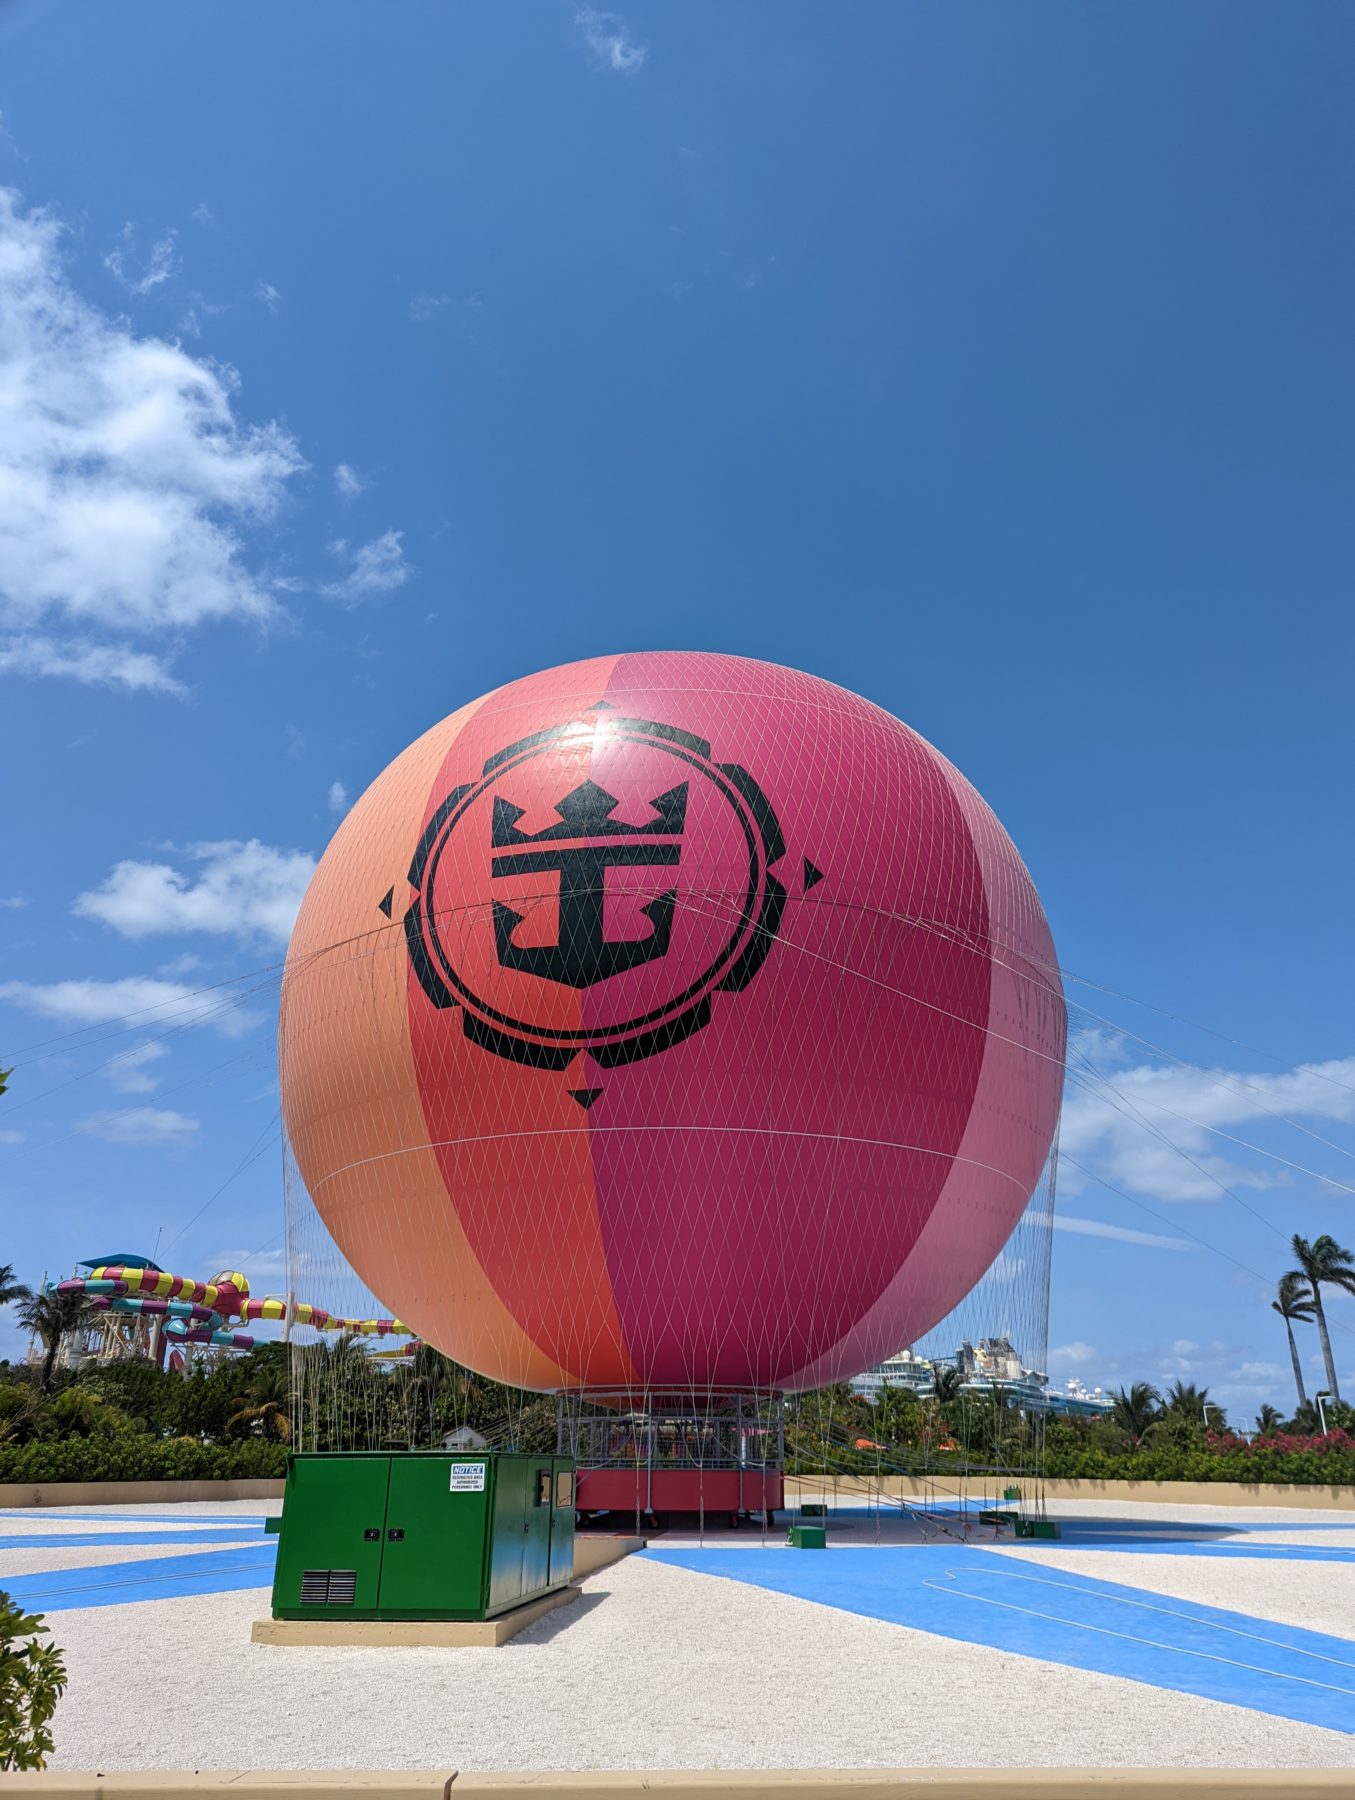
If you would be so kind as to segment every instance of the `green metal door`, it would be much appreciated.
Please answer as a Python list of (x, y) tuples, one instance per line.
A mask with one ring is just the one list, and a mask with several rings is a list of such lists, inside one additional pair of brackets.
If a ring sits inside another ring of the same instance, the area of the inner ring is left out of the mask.
[(522, 1584), (524, 1598), (545, 1590), (550, 1586), (551, 1523), (553, 1510), (553, 1457), (527, 1458), (528, 1486)]
[(379, 1605), (382, 1618), (482, 1617), (485, 1595), (486, 1527), (489, 1515), (490, 1485), (486, 1460), (415, 1454), (392, 1456)]
[(273, 1595), (273, 1616), (298, 1619), (375, 1616), (381, 1579), (390, 1459), (383, 1455), (301, 1455), (292, 1456), (288, 1469)]
[(505, 1454), (495, 1459), (491, 1572), (489, 1606), (491, 1612), (517, 1604), (523, 1596), (524, 1547), (528, 1528), (527, 1516), (532, 1497), (528, 1490), (528, 1466), (525, 1458)]

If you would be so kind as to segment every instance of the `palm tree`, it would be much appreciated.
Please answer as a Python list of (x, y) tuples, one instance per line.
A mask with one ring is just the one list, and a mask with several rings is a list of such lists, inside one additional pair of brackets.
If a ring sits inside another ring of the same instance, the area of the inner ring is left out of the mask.
[(1325, 1233), (1311, 1243), (1296, 1233), (1292, 1239), (1293, 1252), (1299, 1264), (1299, 1273), (1310, 1284), (1314, 1316), (1323, 1352), (1328, 1390), (1335, 1401), (1341, 1400), (1320, 1289), (1324, 1283), (1355, 1294), (1355, 1256)]
[(1293, 1328), (1293, 1321), (1307, 1322), (1314, 1318), (1313, 1294), (1300, 1272), (1294, 1271), (1282, 1275), (1277, 1286), (1277, 1297), (1270, 1305), (1285, 1322), (1299, 1406), (1304, 1406), (1307, 1402), (1301, 1364)]
[(86, 1327), (94, 1310), (88, 1297), (79, 1293), (60, 1294), (51, 1290), (28, 1294), (18, 1307), (17, 1317), (19, 1324), (37, 1336), (44, 1345), (41, 1385), (44, 1392), (50, 1389), (57, 1356), (63, 1340)]
[(1174, 1416), (1187, 1418), (1200, 1422), (1207, 1422), (1207, 1407), (1210, 1403), (1207, 1388), (1202, 1389), (1178, 1379), (1173, 1384), (1165, 1398), (1164, 1411)]
[(260, 1370), (241, 1397), (242, 1403), (226, 1422), (228, 1431), (240, 1431), (242, 1435), (272, 1437), (284, 1442), (290, 1440), (291, 1430), (290, 1408), (291, 1398), (289, 1375), (284, 1367), (274, 1366)]
[(30, 1297), (30, 1291), (27, 1286), (15, 1280), (13, 1266), (9, 1264), (0, 1264), (0, 1308), (16, 1300), (24, 1300)]
[(1278, 1431), (1283, 1423), (1282, 1415), (1271, 1403), (1264, 1403), (1258, 1411), (1255, 1421), (1257, 1436), (1269, 1436)]
[(944, 1405), (958, 1399), (965, 1377), (962, 1370), (953, 1364), (938, 1363), (933, 1366), (933, 1397), (938, 1405)]
[(1116, 1422), (1130, 1437), (1137, 1448), (1157, 1417), (1157, 1410), (1161, 1397), (1156, 1389), (1149, 1383), (1137, 1382), (1128, 1389), (1120, 1388), (1113, 1396), (1113, 1416)]

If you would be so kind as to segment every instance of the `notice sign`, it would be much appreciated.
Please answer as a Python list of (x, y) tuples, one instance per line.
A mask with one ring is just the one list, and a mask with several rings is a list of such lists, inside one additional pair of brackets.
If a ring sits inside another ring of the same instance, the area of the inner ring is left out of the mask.
[(454, 1493), (459, 1492), (483, 1492), (486, 1485), (486, 1466), (484, 1462), (455, 1461), (450, 1464), (450, 1491)]

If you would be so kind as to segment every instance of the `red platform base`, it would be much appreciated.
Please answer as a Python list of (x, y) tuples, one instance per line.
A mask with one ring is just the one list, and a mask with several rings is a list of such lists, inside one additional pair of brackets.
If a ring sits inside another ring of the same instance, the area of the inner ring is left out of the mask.
[(784, 1508), (784, 1477), (782, 1471), (725, 1469), (704, 1470), (690, 1469), (635, 1468), (580, 1468), (578, 1472), (578, 1505), (581, 1511), (610, 1511), (646, 1515), (659, 1515), (671, 1513), (742, 1514), (758, 1515)]

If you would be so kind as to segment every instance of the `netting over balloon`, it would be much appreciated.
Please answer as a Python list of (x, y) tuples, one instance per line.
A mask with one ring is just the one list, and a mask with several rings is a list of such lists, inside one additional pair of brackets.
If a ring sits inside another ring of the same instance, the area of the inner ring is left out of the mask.
[(283, 1108), (295, 1170), (288, 1184), (292, 1283), (343, 1314), (391, 1313), (456, 1362), (515, 1388), (551, 1392), (802, 1392), (845, 1380), (932, 1334), (1011, 1340), (1030, 1366), (1043, 1356), (1051, 1193), (1036, 1192), (1049, 1161), (1061, 1091), (1066, 1015), (1049, 930), (1022, 860), (984, 802), (937, 750), (876, 706), (808, 675), (731, 657), (658, 652), (582, 662), (516, 682), (456, 712), (395, 759), (341, 824), (302, 904), (283, 981), (279, 1042)]

